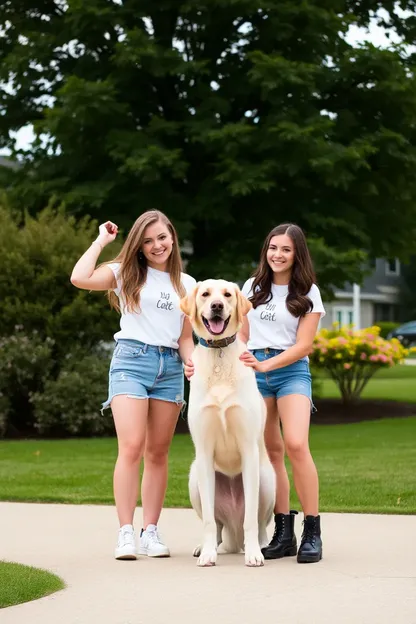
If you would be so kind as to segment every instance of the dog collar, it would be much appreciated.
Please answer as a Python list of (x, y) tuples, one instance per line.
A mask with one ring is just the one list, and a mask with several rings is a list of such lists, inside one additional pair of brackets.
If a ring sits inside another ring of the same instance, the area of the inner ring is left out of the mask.
[(236, 340), (237, 334), (235, 334), (232, 336), (217, 340), (212, 339), (208, 340), (202, 339), (204, 338), (199, 338), (199, 342), (202, 346), (210, 348), (222, 348), (227, 346), (231, 344)]

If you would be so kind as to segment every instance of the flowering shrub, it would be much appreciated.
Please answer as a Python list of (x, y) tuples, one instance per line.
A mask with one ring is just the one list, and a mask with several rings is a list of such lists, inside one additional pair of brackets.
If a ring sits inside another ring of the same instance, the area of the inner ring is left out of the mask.
[(390, 367), (401, 362), (408, 355), (409, 351), (403, 347), (396, 338), (388, 341), (380, 337), (380, 328), (376, 326), (360, 330), (354, 330), (348, 327), (338, 328), (336, 324), (332, 330), (324, 329), (319, 332), (315, 338), (313, 351), (309, 358), (314, 367), (326, 369), (339, 387), (344, 403), (351, 403), (359, 398), (363, 389), (371, 377), (382, 367)]

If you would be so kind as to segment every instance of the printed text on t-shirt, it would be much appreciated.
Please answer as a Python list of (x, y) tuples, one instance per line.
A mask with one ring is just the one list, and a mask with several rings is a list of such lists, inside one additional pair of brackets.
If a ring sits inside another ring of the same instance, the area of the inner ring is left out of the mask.
[(265, 306), (265, 310), (262, 311), (260, 315), (260, 319), (265, 320), (272, 321), (276, 321), (276, 314), (274, 313), (275, 307), (276, 309), (276, 304), (273, 304), (269, 303)]
[(170, 300), (170, 293), (161, 292), (161, 294), (160, 298), (157, 303), (157, 308), (167, 310), (173, 310), (173, 304)]

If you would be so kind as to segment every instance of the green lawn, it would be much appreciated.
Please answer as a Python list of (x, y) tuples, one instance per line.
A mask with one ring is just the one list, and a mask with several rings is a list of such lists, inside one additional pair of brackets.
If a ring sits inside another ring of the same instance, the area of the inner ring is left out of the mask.
[[(408, 379), (394, 379), (390, 380), (382, 379), (372, 379), (367, 385), (361, 394), (361, 398), (366, 399), (385, 400), (398, 401), (410, 403), (416, 403), (416, 381), (410, 385)], [(322, 398), (340, 398), (340, 394), (338, 386), (330, 379), (322, 379), (322, 388), (320, 394)]]
[(45, 570), (31, 567), (15, 563), (0, 561), (0, 608), (3, 608), (40, 598), (64, 588), (65, 584), (59, 577)]
[[(365, 387), (361, 397), (365, 399), (375, 399), (408, 402), (416, 402), (416, 366), (399, 365), (391, 368), (380, 369)], [(323, 398), (340, 398), (340, 393), (336, 384), (330, 379), (325, 371), (319, 370), (312, 370), (313, 377), (318, 379), (318, 387), (319, 395)]]
[[(372, 381), (383, 379), (388, 380), (403, 379), (414, 380), (416, 383), (416, 366), (406, 365), (399, 365), (389, 368), (382, 368), (376, 373), (372, 379)], [(316, 376), (325, 378), (328, 377), (328, 373), (323, 369), (319, 369), (313, 368), (313, 375)]]
[[(320, 475), (321, 511), (400, 513), (416, 513), (416, 489), (414, 476), (416, 472), (416, 418), (392, 419), (334, 426), (312, 426), (311, 431), (311, 447)], [(115, 439), (86, 439), (59, 441), (0, 441), (0, 500), (75, 503), (96, 503), (113, 504), (112, 489), (112, 474), (116, 451)], [(170, 455), (170, 479), (166, 503), (170, 507), (188, 507), (187, 476), (193, 453), (192, 443), (188, 435), (177, 435), (174, 440)], [(295, 494), (293, 494), (292, 505), (299, 509)]]

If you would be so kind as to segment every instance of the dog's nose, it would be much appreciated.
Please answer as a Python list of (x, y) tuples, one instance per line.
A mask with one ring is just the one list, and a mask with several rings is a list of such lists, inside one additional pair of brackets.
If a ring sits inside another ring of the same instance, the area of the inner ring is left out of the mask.
[(211, 310), (214, 312), (222, 312), (224, 308), (224, 304), (220, 301), (215, 301), (211, 303)]

